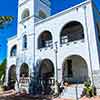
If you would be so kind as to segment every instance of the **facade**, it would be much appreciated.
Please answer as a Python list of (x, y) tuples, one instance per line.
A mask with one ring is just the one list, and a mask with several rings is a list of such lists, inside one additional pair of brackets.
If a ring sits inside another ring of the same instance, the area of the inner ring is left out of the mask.
[[(90, 0), (84, 2), (66, 10), (59, 13), (55, 15), (51, 16), (50, 15), (51, 8), (50, 7), (51, 4), (49, 0), (19, 0), (18, 11), (18, 25), (17, 32), (16, 36), (12, 37), (8, 40), (8, 54), (7, 59), (6, 80), (6, 85), (7, 85), (11, 88), (16, 88), (16, 90), (21, 90), (25, 89), (28, 93), (29, 91), (31, 81), (31, 77), (38, 77), (41, 82), (45, 80), (58, 80), (59, 82), (64, 81), (66, 81), (73, 84), (77, 84), (84, 83), (87, 79), (91, 79), (92, 84), (95, 84), (99, 92), (100, 85), (99, 87), (99, 81), (100, 73), (99, 75), (100, 67), (100, 22), (100, 14), (97, 9), (94, 3)], [(44, 83), (47, 85), (50, 83)]]

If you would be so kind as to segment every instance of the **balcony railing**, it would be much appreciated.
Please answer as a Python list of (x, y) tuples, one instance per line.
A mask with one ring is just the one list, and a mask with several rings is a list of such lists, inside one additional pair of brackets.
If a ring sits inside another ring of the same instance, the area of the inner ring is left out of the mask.
[(75, 38), (70, 38), (69, 40), (67, 35), (63, 36), (61, 36), (61, 41), (60, 39), (61, 44), (67, 44), (71, 42), (73, 42), (75, 44), (79, 41), (84, 42), (84, 38), (83, 35), (79, 38), (73, 39)]
[(53, 46), (53, 41), (51, 40), (47, 40), (49, 41), (45, 41), (45, 45), (46, 47), (50, 47)]
[(50, 48), (48, 47), (53, 47), (53, 41), (51, 40), (43, 40), (41, 45), (40, 43), (39, 49), (41, 49), (39, 50)]
[(67, 43), (68, 41), (68, 36), (62, 36), (61, 39), (61, 44)]

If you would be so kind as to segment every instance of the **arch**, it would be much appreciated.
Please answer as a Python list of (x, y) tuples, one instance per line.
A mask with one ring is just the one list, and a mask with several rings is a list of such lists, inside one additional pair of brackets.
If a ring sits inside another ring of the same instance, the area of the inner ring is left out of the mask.
[(47, 47), (51, 47), (53, 44), (52, 45), (53, 40), (52, 42), (52, 36), (51, 32), (47, 31), (43, 31), (40, 35), (38, 39), (38, 49)]
[(88, 73), (88, 68), (87, 63), (84, 59), (84, 58), (79, 55), (71, 55), (65, 59), (63, 63), (63, 73), (62, 77), (63, 75), (63, 80), (68, 82), (71, 83), (82, 83), (88, 79), (89, 78)]
[(27, 35), (24, 35), (23, 38), (23, 47), (24, 49), (27, 48)]
[(65, 25), (64, 26), (61, 31), (60, 36), (60, 43), (63, 44), (69, 42), (75, 41), (79, 40), (84, 39), (84, 31), (83, 27), (81, 23), (77, 21), (72, 21), (70, 22)]
[(29, 9), (28, 8), (24, 9), (24, 11), (22, 13), (21, 19), (23, 20), (29, 17), (30, 15)]
[(16, 65), (12, 65), (11, 67), (10, 65), (10, 68), (8, 72), (8, 85), (9, 89), (14, 89), (16, 80)]
[(16, 56), (17, 50), (17, 45), (15, 45), (11, 48), (10, 55), (11, 56)]
[(29, 68), (28, 64), (24, 63), (23, 63), (20, 68), (20, 77), (24, 77), (22, 76), (26, 77), (29, 77)]
[(53, 87), (55, 82), (54, 77), (54, 67), (53, 62), (49, 59), (45, 58), (47, 59), (39, 60), (38, 59), (37, 64), (36, 69), (33, 70), (37, 73), (34, 73), (35, 76), (34, 77), (35, 81), (32, 83), (36, 86), (33, 88), (37, 87), (38, 88), (39, 86), (39, 91), (37, 91), (37, 95), (39, 92), (39, 94), (44, 93), (46, 95), (50, 94), (52, 90), (52, 86)]
[(39, 77), (43, 79), (45, 78), (49, 79), (47, 78), (54, 77), (54, 66), (51, 60), (47, 59), (45, 59), (41, 61), (39, 69)]
[(39, 17), (43, 19), (45, 19), (47, 17), (46, 13), (42, 10), (40, 10), (39, 13)]

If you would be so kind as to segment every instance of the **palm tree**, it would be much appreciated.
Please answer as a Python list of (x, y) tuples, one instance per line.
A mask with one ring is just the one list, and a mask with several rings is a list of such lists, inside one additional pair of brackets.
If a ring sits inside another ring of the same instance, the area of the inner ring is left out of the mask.
[(11, 22), (14, 18), (13, 16), (0, 16), (0, 29), (2, 29)]
[[(2, 29), (6, 27), (6, 25), (10, 24), (14, 18), (13, 16), (0, 16), (0, 29)], [(0, 63), (0, 80), (2, 76), (3, 75), (5, 74), (5, 72), (6, 60), (6, 58), (1, 65)], [(1, 43), (0, 46), (1, 48)]]

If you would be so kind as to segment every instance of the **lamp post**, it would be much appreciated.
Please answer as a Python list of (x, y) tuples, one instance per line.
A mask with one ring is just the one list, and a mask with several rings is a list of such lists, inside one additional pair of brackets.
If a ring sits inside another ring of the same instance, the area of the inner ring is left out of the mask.
[(57, 55), (58, 51), (57, 40), (55, 43), (55, 50), (54, 48), (55, 54), (55, 58), (56, 70), (55, 75), (56, 73), (56, 80), (58, 80), (58, 72), (57, 68), (58, 70), (57, 66), (57, 62), (58, 64), (57, 59)]
[(55, 66), (56, 64), (55, 69), (55, 93), (58, 94), (58, 87), (57, 84), (58, 86), (57, 80), (58, 82), (58, 68), (57, 63), (58, 65), (57, 58), (58, 49), (57, 40), (55, 43), (55, 50), (54, 48), (55, 56)]

